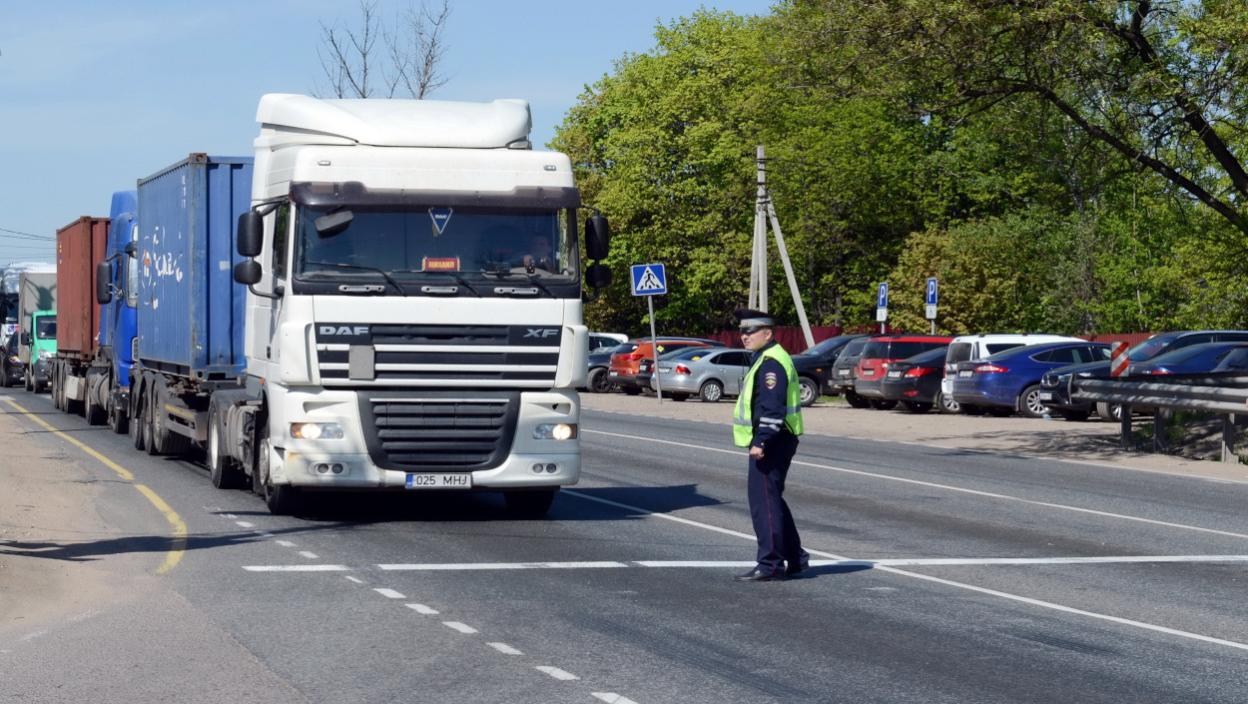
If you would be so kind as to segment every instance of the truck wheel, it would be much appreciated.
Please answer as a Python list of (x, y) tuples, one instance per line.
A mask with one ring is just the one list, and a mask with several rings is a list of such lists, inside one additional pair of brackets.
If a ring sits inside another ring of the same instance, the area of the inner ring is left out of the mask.
[(162, 384), (158, 383), (155, 387), (151, 399), (150, 409), (152, 421), (149, 442), (155, 446), (155, 454), (168, 455), (180, 455), (186, 453), (190, 448), (190, 443), (188, 438), (174, 431), (168, 427), (167, 415), (163, 408), (166, 400), (166, 393)]
[(541, 518), (545, 516), (553, 502), (558, 489), (527, 491), (508, 491), (503, 493), (508, 513), (521, 518)]
[(126, 434), (128, 429), (128, 419), (124, 412), (119, 408), (114, 400), (110, 399), (107, 408), (107, 424), (112, 431), (116, 434)]
[(799, 377), (800, 391), (800, 406), (807, 407), (813, 405), (820, 395), (818, 383), (814, 380), (803, 376)]
[(25, 391), (29, 392), (33, 392), (34, 388), (32, 380), (32, 376), (28, 370), (23, 376), (24, 383), (24, 387)]
[(222, 453), (223, 424), (216, 401), (210, 403), (208, 418), (207, 461), (210, 471), (210, 477), (213, 485), (219, 489), (234, 489), (244, 487), (246, 477), (234, 459)]
[(289, 485), (275, 485), (271, 483), (269, 467), (271, 450), (268, 437), (262, 436), (257, 447), (258, 454), (255, 471), (252, 476), (252, 488), (264, 501), (271, 514), (276, 515), (291, 515), (298, 509), (300, 498), (297, 488)]
[[(136, 404), (137, 406), (134, 417), (130, 419), (129, 428), (129, 434), (133, 443), (134, 448), (139, 451), (143, 451), (146, 449), (145, 440), (145, 420), (144, 409), (145, 395), (140, 395)], [(132, 385), (132, 393), (138, 394), (140, 390), (137, 379)]]
[(86, 394), (84, 410), (84, 416), (89, 426), (95, 426), (104, 424), (107, 419), (105, 409), (96, 403), (89, 387)]
[(155, 389), (149, 386), (147, 393), (144, 395), (142, 407), (142, 422), (143, 446), (147, 453), (154, 456), (160, 454), (155, 442), (154, 415), (154, 408), (153, 410)]

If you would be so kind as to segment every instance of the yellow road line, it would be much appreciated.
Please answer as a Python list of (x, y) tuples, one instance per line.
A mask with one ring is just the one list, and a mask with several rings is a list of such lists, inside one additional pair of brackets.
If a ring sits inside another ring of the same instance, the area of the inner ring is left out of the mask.
[[(185, 550), (187, 539), (187, 527), (180, 517), (162, 498), (146, 485), (134, 484), (135, 488), (163, 515), (172, 528), (172, 544), (163, 563), (157, 570), (158, 575), (167, 572), (178, 564)], [(7, 396), (4, 400), (25, 416), (51, 433), (73, 445), (103, 464), (127, 482), (134, 483), (134, 477), (132, 473), (84, 443), (54, 427)]]

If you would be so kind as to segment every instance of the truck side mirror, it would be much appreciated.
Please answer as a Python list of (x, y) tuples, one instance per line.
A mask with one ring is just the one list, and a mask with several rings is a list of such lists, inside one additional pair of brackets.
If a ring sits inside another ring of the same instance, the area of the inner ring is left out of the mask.
[(600, 260), (608, 257), (610, 240), (610, 230), (607, 218), (600, 215), (595, 215), (587, 219), (586, 228), (586, 246), (588, 257), (594, 260)]
[(137, 252), (136, 243), (132, 241), (127, 243), (124, 247), (123, 250), (126, 255), (130, 257), (135, 257)]
[(261, 279), (262, 272), (261, 265), (253, 259), (248, 259), (238, 263), (234, 268), (233, 273), (236, 282), (250, 286), (258, 283)]
[(111, 302), (112, 298), (112, 293), (110, 288), (111, 280), (111, 260), (100, 261), (96, 266), (95, 279), (96, 298), (98, 304), (105, 305)]
[(253, 209), (241, 214), (238, 219), (237, 244), (237, 252), (244, 257), (255, 257), (261, 254), (263, 243), (263, 217)]
[(31, 344), (31, 334), (28, 332), (22, 332), (19, 339), (19, 343), (23, 346), (29, 347)]
[(593, 289), (602, 289), (608, 287), (612, 278), (610, 269), (606, 266), (601, 264), (593, 264), (586, 271), (586, 281)]

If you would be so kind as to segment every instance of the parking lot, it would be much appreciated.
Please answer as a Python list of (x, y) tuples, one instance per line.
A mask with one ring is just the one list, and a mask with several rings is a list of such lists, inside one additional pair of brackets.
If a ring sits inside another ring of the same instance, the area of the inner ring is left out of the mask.
[[(947, 448), (1093, 463), (1119, 469), (1151, 471), (1222, 479), (1248, 481), (1248, 466), (1188, 459), (1177, 456), (1124, 451), (1119, 447), (1119, 424), (1095, 421), (1071, 422), (1058, 418), (1038, 419), (934, 413), (922, 414), (850, 408), (839, 399), (825, 398), (818, 403), (803, 410), (806, 432), (819, 435)], [(722, 424), (726, 434), (730, 427), (733, 398), (717, 403), (659, 401), (653, 396), (585, 393), (581, 396), (584, 407), (592, 410)], [(1147, 419), (1138, 417), (1137, 424), (1147, 423)]]

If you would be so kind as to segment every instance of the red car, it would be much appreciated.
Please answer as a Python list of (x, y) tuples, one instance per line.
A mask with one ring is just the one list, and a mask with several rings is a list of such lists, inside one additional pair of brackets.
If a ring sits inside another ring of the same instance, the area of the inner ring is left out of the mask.
[(871, 337), (863, 349), (856, 371), (853, 392), (869, 400), (872, 408), (883, 409), (891, 408), (896, 405), (896, 401), (884, 400), (880, 385), (885, 377), (889, 364), (900, 361), (926, 351), (949, 345), (953, 338), (944, 336), (916, 335), (897, 334)]

